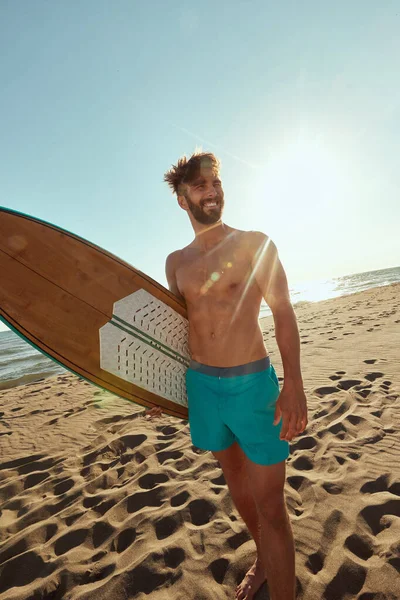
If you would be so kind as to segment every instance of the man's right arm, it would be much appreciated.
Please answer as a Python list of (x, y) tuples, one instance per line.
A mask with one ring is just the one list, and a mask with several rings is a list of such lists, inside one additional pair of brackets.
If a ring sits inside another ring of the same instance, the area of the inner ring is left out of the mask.
[(168, 283), (169, 289), (178, 299), (185, 303), (185, 300), (180, 291), (177, 284), (176, 271), (181, 251), (179, 250), (172, 253), (167, 257), (166, 262), (165, 268), (166, 278)]

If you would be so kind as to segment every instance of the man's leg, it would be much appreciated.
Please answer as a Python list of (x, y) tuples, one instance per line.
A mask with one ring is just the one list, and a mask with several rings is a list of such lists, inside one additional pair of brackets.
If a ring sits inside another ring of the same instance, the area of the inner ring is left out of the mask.
[(247, 459), (237, 442), (236, 442), (227, 449), (217, 452), (213, 452), (213, 454), (220, 464), (228, 487), (234, 504), (247, 527), (255, 542), (257, 549), (257, 556), (255, 561), (241, 584), (237, 588), (236, 596), (238, 600), (251, 600), (259, 588), (266, 578), (265, 572), (261, 560), (260, 531), (260, 526), (257, 508), (252, 494), (247, 465)]
[(267, 466), (256, 464), (246, 457), (249, 480), (259, 519), (261, 535), (260, 540), (260, 556), (267, 576), (271, 600), (295, 600), (295, 552), (293, 536), (284, 496), (284, 488), (286, 468), (286, 462), (282, 461), (276, 464)]

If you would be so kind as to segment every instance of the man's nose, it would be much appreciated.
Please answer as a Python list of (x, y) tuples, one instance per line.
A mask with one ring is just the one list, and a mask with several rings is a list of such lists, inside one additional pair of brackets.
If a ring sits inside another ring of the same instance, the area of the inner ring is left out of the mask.
[(211, 186), (207, 191), (207, 197), (210, 198), (215, 198), (217, 196), (217, 192), (214, 186)]

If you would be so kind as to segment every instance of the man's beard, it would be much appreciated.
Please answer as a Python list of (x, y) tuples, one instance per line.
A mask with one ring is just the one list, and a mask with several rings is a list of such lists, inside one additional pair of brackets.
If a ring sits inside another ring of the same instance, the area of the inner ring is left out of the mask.
[(204, 204), (208, 201), (203, 201), (198, 205), (194, 204), (189, 198), (188, 196), (185, 196), (189, 209), (193, 216), (196, 221), (200, 223), (205, 225), (209, 225), (214, 224), (220, 220), (224, 206), (224, 200), (222, 196), (218, 196), (214, 199), (217, 204), (216, 208), (209, 209), (205, 209), (210, 212), (206, 212), (203, 208)]

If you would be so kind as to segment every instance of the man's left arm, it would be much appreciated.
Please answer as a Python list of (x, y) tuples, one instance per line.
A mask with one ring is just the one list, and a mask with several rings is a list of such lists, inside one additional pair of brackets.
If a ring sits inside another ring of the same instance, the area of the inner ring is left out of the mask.
[(254, 232), (252, 241), (253, 273), (265, 300), (272, 312), (274, 320), (276, 340), (281, 354), (284, 373), (284, 384), (276, 405), (274, 424), (277, 425), (282, 417), (282, 427), (280, 437), (289, 441), (304, 430), (307, 424), (307, 403), (303, 388), (303, 384), (300, 363), (300, 339), (297, 321), (290, 298), (286, 275), (278, 255), (277, 249), (273, 241), (262, 233)]

